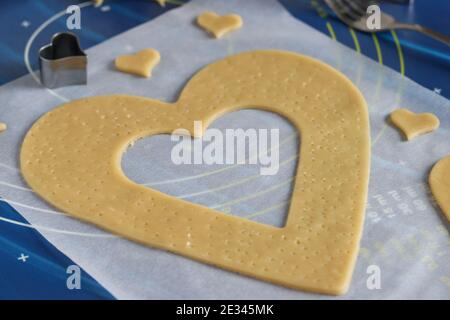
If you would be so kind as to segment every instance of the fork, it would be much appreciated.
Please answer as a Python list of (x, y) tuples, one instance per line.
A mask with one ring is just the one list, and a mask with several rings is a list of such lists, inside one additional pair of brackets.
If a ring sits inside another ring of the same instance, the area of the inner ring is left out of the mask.
[(377, 32), (396, 29), (405, 29), (420, 32), (446, 44), (450, 46), (450, 37), (425, 27), (418, 24), (404, 23), (398, 22), (391, 16), (380, 11), (380, 28), (374, 29), (370, 29), (367, 24), (367, 21), (370, 16), (366, 11), (369, 4), (373, 4), (375, 2), (365, 0), (361, 1), (357, 0), (325, 0), (325, 2), (344, 23), (351, 27), (364, 32)]

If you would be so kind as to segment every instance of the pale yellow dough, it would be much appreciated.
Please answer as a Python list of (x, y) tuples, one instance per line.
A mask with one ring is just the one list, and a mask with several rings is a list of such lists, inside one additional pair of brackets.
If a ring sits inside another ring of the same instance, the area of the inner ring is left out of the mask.
[(432, 193), (438, 204), (441, 209), (450, 222), (450, 154), (437, 162), (433, 167), (430, 173), (429, 178), (429, 183)]
[(4, 131), (6, 131), (7, 127), (8, 126), (4, 123), (1, 123), (0, 121), (0, 133)]
[(238, 29), (242, 27), (243, 22), (241, 17), (235, 14), (231, 14), (220, 16), (214, 12), (206, 11), (197, 17), (197, 24), (201, 27), (215, 36), (216, 38), (220, 38), (226, 34), (230, 32)]
[(394, 125), (402, 131), (407, 140), (410, 140), (416, 137), (416, 136), (436, 130), (439, 126), (439, 120), (434, 114), (430, 113), (425, 113), (417, 114), (405, 108), (401, 108), (394, 111), (390, 114), (390, 119)]
[[(270, 50), (246, 52), (229, 57), (209, 65), (197, 73), (186, 85), (177, 102), (169, 103), (142, 97), (119, 95), (91, 97), (69, 102), (47, 113), (34, 124), (25, 137), (20, 156), (22, 174), (33, 190), (56, 207), (73, 216), (140, 243), (169, 251), (229, 270), (292, 288), (330, 294), (342, 294), (348, 289), (358, 251), (362, 231), (369, 176), (370, 142), (367, 106), (359, 90), (343, 75), (324, 63), (292, 52)], [(194, 121), (202, 120), (205, 127), (223, 114), (245, 108), (257, 108), (277, 113), (287, 118), (301, 133), (302, 141), (300, 159), (286, 226), (279, 228), (230, 215), (176, 198), (135, 183), (126, 177), (121, 168), (121, 157), (126, 148), (137, 139), (163, 133), (169, 133), (178, 128), (186, 128), (193, 132)]]
[(144, 77), (150, 77), (153, 69), (160, 61), (160, 56), (159, 52), (153, 49), (144, 49), (132, 55), (125, 55), (117, 57), (115, 61), (115, 65), (118, 70), (127, 73), (133, 74)]

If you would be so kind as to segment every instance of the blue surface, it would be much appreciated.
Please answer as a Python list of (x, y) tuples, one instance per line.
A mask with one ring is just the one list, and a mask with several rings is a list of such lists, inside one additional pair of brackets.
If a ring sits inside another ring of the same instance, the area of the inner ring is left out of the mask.
[[(85, 271), (81, 272), (81, 284), (80, 289), (68, 289), (66, 283), (68, 277), (67, 268), (74, 263), (59, 251), (37, 232), (32, 229), (1, 221), (0, 226), (0, 299), (111, 299), (115, 298), (104, 289), (90, 276)], [(21, 223), (29, 224), (14, 209), (4, 202), (0, 202), (1, 217)], [(18, 259), (23, 255), (25, 261)]]
[[(450, 99), (450, 54), (449, 47), (410, 31), (385, 32), (376, 36), (355, 32), (352, 36), (352, 31), (333, 16), (319, 0), (281, 0), (287, 9), (296, 17), (352, 48), (357, 49), (363, 54), (406, 75), (426, 87)], [(67, 277), (66, 268), (74, 263), (54, 247), (34, 229), (0, 220), (0, 299), (113, 299), (111, 295), (83, 270), (81, 290), (68, 290), (66, 284)], [(10, 1), (0, 0), (0, 84), (8, 82), (28, 73), (24, 60), (24, 48), (35, 30), (46, 21), (59, 12), (63, 12), (68, 5), (82, 2), (71, 0), (30, 0)], [(178, 4), (168, 3), (164, 9), (149, 0), (110, 0), (101, 9), (89, 6), (82, 9), (82, 29), (76, 32), (80, 37), (83, 48), (88, 48), (178, 6)], [(383, 5), (384, 9), (402, 21), (413, 21), (443, 32), (450, 33), (450, 0), (416, 0), (413, 6), (391, 4)], [(33, 69), (37, 68), (37, 52), (40, 47), (48, 43), (52, 34), (66, 29), (64, 16), (47, 25), (31, 43), (30, 60)], [(0, 201), (0, 217), (26, 224), (29, 224), (20, 214), (4, 202)], [(24, 261), (18, 259), (22, 254), (29, 257)], [(380, 51), (376, 50), (378, 40)], [(400, 42), (396, 44), (396, 36)]]
[[(403, 74), (431, 90), (438, 92), (445, 97), (450, 98), (450, 47), (416, 32), (410, 31), (398, 30), (393, 34), (389, 32), (377, 33), (375, 37), (380, 45), (381, 53), (378, 57), (374, 37), (370, 34), (355, 31), (356, 42), (353, 38), (350, 29), (335, 17), (324, 4), (317, 0), (281, 0), (287, 9), (296, 17), (330, 36), (327, 26), (328, 22), (336, 36), (337, 40), (355, 50), (359, 44), (361, 53)], [(416, 0), (412, 6), (382, 2), (382, 10), (390, 14), (400, 21), (418, 23), (450, 36), (450, 0)], [(322, 9), (326, 12), (320, 17), (318, 13)], [(399, 47), (395, 42), (395, 35), (399, 40)], [(400, 60), (403, 60), (403, 69), (401, 65)]]

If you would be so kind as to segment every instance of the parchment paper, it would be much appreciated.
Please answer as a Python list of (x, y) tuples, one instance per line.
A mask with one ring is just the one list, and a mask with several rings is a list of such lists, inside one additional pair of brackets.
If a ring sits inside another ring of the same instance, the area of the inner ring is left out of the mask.
[[(118, 298), (247, 299), (310, 299), (337, 298), (291, 290), (205, 265), (170, 253), (145, 247), (107, 233), (57, 212), (27, 188), (18, 170), (18, 155), (23, 137), (33, 122), (46, 112), (62, 103), (64, 99), (74, 99), (86, 96), (123, 93), (174, 101), (187, 80), (203, 66), (234, 53), (257, 49), (284, 49), (312, 56), (331, 65), (345, 73), (362, 91), (369, 105), (372, 141), (372, 160), (370, 186), (364, 233), (360, 253), (349, 292), (338, 299), (429, 298), (450, 298), (450, 249), (449, 226), (430, 196), (426, 182), (429, 170), (436, 161), (450, 152), (450, 102), (395, 72), (339, 44), (294, 18), (275, 0), (237, 0), (217, 1), (195, 0), (158, 18), (111, 39), (89, 50), (89, 85), (63, 88), (50, 92), (39, 86), (31, 76), (26, 76), (0, 88), (0, 119), (8, 124), (8, 130), (0, 135), (0, 194), (52, 243), (87, 271)], [(128, 176), (139, 183), (146, 183), (167, 193), (242, 216), (255, 215), (254, 220), (279, 226), (283, 224), (288, 206), (292, 177), (295, 171), (296, 155), (300, 143), (292, 126), (279, 116), (266, 112), (244, 110), (223, 116), (211, 126), (218, 128), (280, 128), (280, 172), (274, 176), (260, 176), (256, 165), (224, 166), (174, 166), (170, 160), (171, 143), (167, 135), (141, 140), (123, 156), (122, 165)], [(431, 111), (441, 119), (441, 128), (437, 131), (407, 143), (386, 121), (386, 116), (397, 107), (406, 107), (417, 112)], [(116, 56), (148, 47), (157, 48), (163, 57), (150, 79), (144, 79), (117, 72), (111, 66)], [(222, 13), (235, 12), (243, 17), (244, 28), (220, 40), (214, 40), (194, 24), (195, 16), (207, 9)], [(373, 264), (380, 269), (381, 289), (370, 289), (372, 269)]]

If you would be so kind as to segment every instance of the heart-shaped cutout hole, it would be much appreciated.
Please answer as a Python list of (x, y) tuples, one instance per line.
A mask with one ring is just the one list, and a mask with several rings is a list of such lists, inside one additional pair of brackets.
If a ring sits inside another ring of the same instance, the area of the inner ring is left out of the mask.
[[(206, 141), (203, 137), (202, 148), (196, 148), (200, 145), (188, 136), (187, 140), (191, 148), (190, 163), (176, 164), (172, 158), (172, 152), (181, 142), (171, 140), (170, 135), (159, 135), (137, 141), (122, 157), (122, 169), (131, 180), (184, 200), (203, 205), (219, 211), (277, 227), (284, 227), (286, 220), (297, 166), (299, 145), (299, 135), (289, 121), (274, 113), (258, 110), (239, 110), (225, 115), (213, 122), (206, 130), (215, 130), (221, 133), (223, 138), (220, 143), (223, 148), (221, 155), (224, 164), (208, 164), (203, 161), (199, 164), (194, 163), (194, 152), (204, 152), (216, 141)], [(245, 138), (245, 151), (240, 147), (238, 141), (229, 133), (245, 133), (253, 132), (262, 134), (256, 138), (266, 139), (269, 143), (266, 148), (258, 148), (258, 141), (251, 142)], [(272, 129), (279, 131), (277, 147), (267, 136)], [(226, 155), (229, 145), (233, 145), (234, 162), (226, 164)], [(237, 152), (244, 152), (245, 163), (237, 164)], [(265, 175), (262, 167), (273, 169), (270, 175)], [(227, 135), (233, 139), (226, 144)]]

